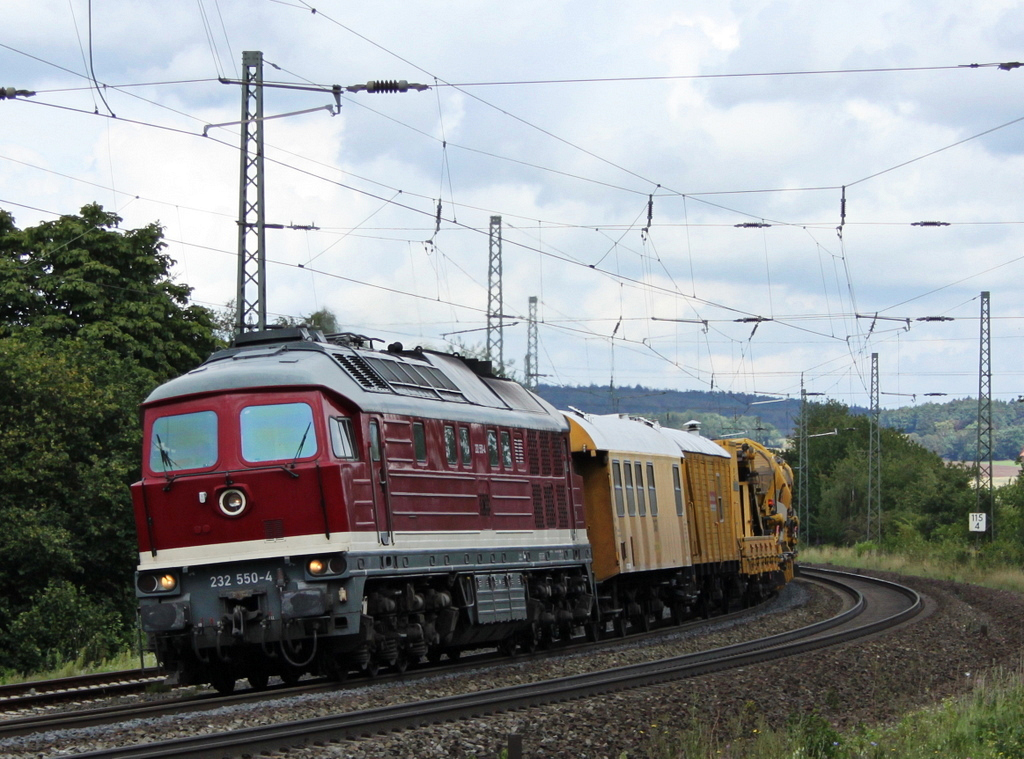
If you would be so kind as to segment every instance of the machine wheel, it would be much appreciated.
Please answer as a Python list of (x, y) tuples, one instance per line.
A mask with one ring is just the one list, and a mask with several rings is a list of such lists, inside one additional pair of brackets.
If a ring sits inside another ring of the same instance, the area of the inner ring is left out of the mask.
[(263, 690), (267, 688), (269, 680), (269, 674), (265, 671), (262, 670), (248, 675), (247, 679), (251, 688), (254, 690)]

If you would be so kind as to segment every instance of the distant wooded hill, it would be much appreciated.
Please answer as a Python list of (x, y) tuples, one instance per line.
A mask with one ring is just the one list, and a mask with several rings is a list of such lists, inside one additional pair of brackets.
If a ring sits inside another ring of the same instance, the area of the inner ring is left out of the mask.
[[(626, 387), (590, 386), (567, 387), (542, 385), (537, 389), (541, 396), (560, 409), (576, 408), (592, 414), (629, 413), (657, 420), (665, 426), (680, 427), (689, 419), (701, 421), (703, 434), (712, 437), (743, 434), (771, 446), (782, 447), (784, 439), (795, 434), (800, 412), (800, 400), (740, 393), (666, 390), (641, 386)], [(902, 430), (912, 439), (948, 460), (973, 461), (976, 457), (978, 400), (966, 398), (940, 403), (929, 403), (882, 411), (880, 419), (883, 426)], [(1024, 403), (992, 401), (994, 459), (1016, 459), (1024, 444)], [(868, 414), (868, 408), (854, 406), (848, 410), (854, 415)]]

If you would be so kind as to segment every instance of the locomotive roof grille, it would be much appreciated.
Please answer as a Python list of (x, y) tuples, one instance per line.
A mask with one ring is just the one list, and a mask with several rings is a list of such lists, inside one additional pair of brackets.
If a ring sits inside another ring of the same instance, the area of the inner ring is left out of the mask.
[(437, 368), (429, 365), (415, 365), (379, 357), (363, 356), (355, 354), (335, 354), (335, 358), (351, 377), (366, 390), (381, 392), (390, 391), (402, 395), (462, 403), (469, 402), (461, 390)]

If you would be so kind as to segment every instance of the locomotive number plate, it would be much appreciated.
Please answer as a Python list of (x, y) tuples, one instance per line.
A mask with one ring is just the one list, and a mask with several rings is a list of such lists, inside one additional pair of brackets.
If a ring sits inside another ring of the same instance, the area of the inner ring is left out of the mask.
[(220, 574), (211, 576), (210, 581), (210, 588), (219, 588), (240, 587), (265, 582), (273, 582), (273, 576), (269, 570), (262, 574), (254, 571), (245, 571), (232, 574)]

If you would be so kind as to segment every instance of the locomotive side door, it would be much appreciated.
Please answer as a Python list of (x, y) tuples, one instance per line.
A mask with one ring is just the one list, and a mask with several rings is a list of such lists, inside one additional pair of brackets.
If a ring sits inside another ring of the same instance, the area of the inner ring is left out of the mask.
[(390, 488), (387, 469), (386, 448), (383, 435), (384, 423), (380, 417), (371, 417), (369, 424), (369, 438), (368, 443), (375, 517), (379, 542), (384, 545), (392, 545), (394, 540), (391, 509)]

